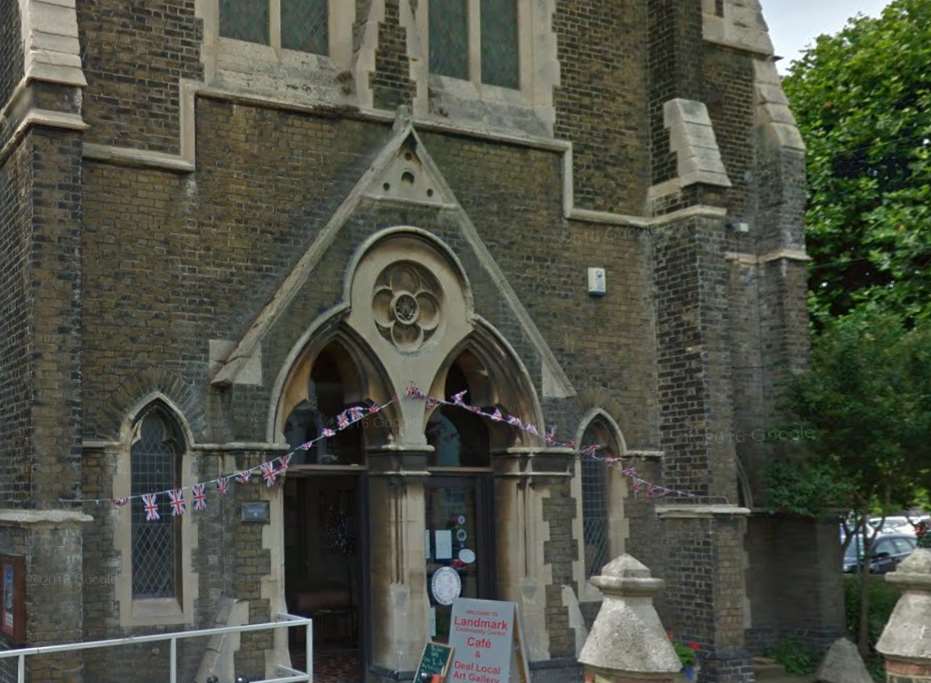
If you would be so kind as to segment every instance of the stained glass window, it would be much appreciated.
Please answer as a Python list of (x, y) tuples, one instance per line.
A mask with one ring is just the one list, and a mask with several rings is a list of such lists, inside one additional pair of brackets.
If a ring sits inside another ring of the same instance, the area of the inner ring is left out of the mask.
[[(178, 579), (180, 544), (180, 519), (171, 515), (168, 496), (162, 493), (158, 497), (160, 520), (147, 522), (142, 499), (132, 499), (132, 577), (134, 597), (151, 598), (176, 597), (179, 592)], [(137, 437), (131, 448), (131, 492), (133, 496), (180, 488), (180, 467), (184, 441), (175, 422), (165, 410), (155, 406), (145, 416), (137, 429)]]
[[(281, 0), (281, 40), (283, 48), (325, 55), (329, 54), (328, 11), (329, 0)], [(338, 0), (344, 2), (348, 0)]]
[(219, 12), (220, 16), (220, 36), (251, 42), (266, 44), (270, 44), (269, 31), (269, 0), (220, 0)]
[(516, 89), (520, 87), (518, 22), (517, 0), (481, 0), (481, 59), (482, 81), (487, 84)]
[(468, 0), (429, 0), (429, 44), (430, 72), (461, 79), (469, 79), (469, 39)]

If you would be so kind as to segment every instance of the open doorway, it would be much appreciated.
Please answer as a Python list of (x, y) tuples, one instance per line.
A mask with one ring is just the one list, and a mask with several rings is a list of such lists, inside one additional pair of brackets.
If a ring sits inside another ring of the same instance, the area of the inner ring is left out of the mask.
[[(311, 617), (314, 621), (314, 671), (316, 683), (358, 683), (364, 679), (365, 648), (366, 580), (365, 560), (367, 547), (363, 524), (364, 478), (360, 475), (290, 477), (285, 485), (285, 558), (286, 600), (290, 613)], [(302, 629), (292, 629), (291, 654), (293, 663), (304, 665), (304, 634)]]

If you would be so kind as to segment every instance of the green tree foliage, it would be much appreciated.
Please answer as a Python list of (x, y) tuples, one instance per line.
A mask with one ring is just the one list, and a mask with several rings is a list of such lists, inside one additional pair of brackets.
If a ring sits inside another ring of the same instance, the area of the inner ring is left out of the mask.
[(808, 148), (809, 206), (807, 217), (808, 251), (814, 259), (810, 289), (810, 304), (816, 320), (843, 315), (863, 302), (874, 302), (891, 311), (898, 311), (908, 322), (931, 317), (931, 0), (894, 0), (879, 18), (856, 17), (836, 36), (821, 36), (814, 47), (793, 65), (784, 85)]
[[(875, 305), (863, 305), (846, 316), (827, 322), (823, 332), (815, 339), (810, 371), (797, 377), (787, 391), (788, 411), (799, 424), (793, 431), (806, 435), (794, 458), (771, 466), (767, 475), (771, 508), (815, 517), (832, 508), (853, 511), (853, 523), (847, 538), (866, 529), (866, 519), (875, 512), (907, 509), (924, 496), (931, 479), (931, 320), (919, 320), (909, 329), (898, 315), (879, 311)], [(864, 563), (860, 646), (862, 655), (869, 655), (868, 619), (869, 597), (866, 591), (870, 563)], [(867, 556), (875, 534), (865, 533), (864, 544)]]

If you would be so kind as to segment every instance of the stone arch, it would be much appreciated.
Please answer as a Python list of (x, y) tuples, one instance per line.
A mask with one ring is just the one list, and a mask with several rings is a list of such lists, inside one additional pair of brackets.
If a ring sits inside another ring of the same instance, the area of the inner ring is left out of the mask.
[(120, 442), (124, 444), (131, 443), (136, 426), (142, 422), (147, 414), (153, 410), (162, 410), (175, 422), (184, 440), (184, 450), (188, 451), (194, 446), (195, 442), (194, 434), (182, 408), (160, 390), (152, 390), (135, 401), (126, 411), (120, 430)]
[[(572, 491), (577, 507), (573, 528), (579, 549), (578, 558), (573, 564), (573, 574), (579, 589), (580, 602), (598, 601), (601, 597), (589, 582), (590, 576), (602, 566), (624, 552), (629, 529), (624, 510), (624, 500), (627, 495), (626, 481), (617, 467), (610, 467), (593, 460), (583, 461), (583, 456), (578, 456), (575, 463)], [(595, 442), (606, 447), (609, 456), (622, 457), (627, 453), (626, 441), (617, 422), (607, 411), (597, 407), (589, 410), (580, 421), (575, 442), (581, 450)], [(603, 547), (594, 548), (590, 537), (602, 535)], [(595, 500), (586, 500), (586, 496), (600, 498)], [(589, 519), (600, 515), (604, 515), (603, 519)]]
[[(268, 427), (268, 442), (281, 443), (285, 441), (284, 427), (290, 415), (304, 401), (310, 399), (311, 384), (315, 365), (319, 360), (335, 364), (342, 381), (347, 405), (369, 402), (379, 405), (385, 404), (396, 395), (381, 363), (365, 342), (352, 328), (340, 321), (339, 316), (330, 315), (318, 322), (298, 341), (282, 368), (273, 390)], [(368, 420), (363, 424), (366, 444), (382, 445), (395, 438), (396, 405), (390, 405), (377, 419)]]
[[(542, 434), (545, 427), (541, 405), (527, 369), (514, 350), (490, 323), (477, 317), (474, 331), (457, 345), (446, 357), (436, 373), (429, 390), (429, 395), (435, 398), (451, 398), (445, 395), (444, 389), (449, 372), (455, 365), (466, 376), (471, 394), (469, 402), (473, 405), (486, 408), (498, 407), (507, 414), (517, 416), (526, 424), (533, 424)], [(516, 431), (512, 428), (488, 421), (492, 451), (516, 445), (530, 446), (541, 440), (523, 431)], [(433, 411), (427, 410), (424, 416), (424, 428), (429, 420)]]

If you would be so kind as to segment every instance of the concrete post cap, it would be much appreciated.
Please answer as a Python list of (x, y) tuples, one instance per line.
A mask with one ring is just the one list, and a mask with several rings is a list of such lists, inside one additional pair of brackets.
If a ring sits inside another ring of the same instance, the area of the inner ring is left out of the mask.
[(931, 550), (925, 549), (917, 549), (904, 561), (900, 564), (896, 571), (886, 575), (886, 581), (900, 585), (906, 589), (931, 591)]
[(592, 584), (608, 595), (629, 596), (655, 596), (663, 587), (665, 582), (661, 579), (653, 578), (649, 569), (632, 556), (626, 554), (617, 558), (605, 566), (600, 575), (591, 579)]
[(649, 569), (630, 555), (623, 555), (605, 566), (600, 576), (592, 578), (592, 583), (604, 592), (604, 600), (579, 657), (582, 664), (600, 671), (631, 676), (663, 679), (681, 671), (681, 663), (653, 606), (652, 598), (663, 585), (663, 581), (652, 577)]
[(887, 581), (901, 586), (904, 590), (875, 649), (887, 658), (887, 663), (891, 660), (919, 663), (924, 666), (931, 666), (931, 630), (928, 626), (931, 622), (931, 549), (918, 549), (900, 565), (894, 573), (887, 575)]

